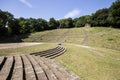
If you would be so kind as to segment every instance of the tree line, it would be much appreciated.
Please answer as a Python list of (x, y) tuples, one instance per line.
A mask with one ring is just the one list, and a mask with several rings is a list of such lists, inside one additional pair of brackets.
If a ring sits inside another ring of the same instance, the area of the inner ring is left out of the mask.
[(120, 28), (120, 0), (116, 0), (116, 1), (112, 3), (112, 4), (109, 8), (105, 8), (97, 10), (96, 12), (91, 15), (88, 15), (82, 16), (78, 18), (72, 19), (73, 18), (69, 18), (57, 20), (53, 19), (55, 18), (50, 18), (49, 22), (44, 19), (40, 18), (37, 19), (33, 18), (24, 18), (22, 17), (18, 18), (14, 18), (13, 14), (9, 13), (10, 12), (0, 10), (0, 36), (6, 36), (22, 34), (30, 33), (35, 32), (41, 31), (54, 29), (61, 28), (68, 28), (77, 27), (81, 27), (85, 26), (86, 23), (91, 25), (92, 27), (99, 26), (109, 27), (109, 26), (117, 28)]

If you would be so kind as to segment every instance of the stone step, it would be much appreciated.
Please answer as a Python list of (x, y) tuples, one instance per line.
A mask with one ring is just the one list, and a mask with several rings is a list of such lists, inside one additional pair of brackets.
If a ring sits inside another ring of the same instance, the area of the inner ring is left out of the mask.
[[(80, 80), (79, 76), (76, 75), (65, 67), (61, 65), (60, 64), (55, 62), (53, 59), (51, 60), (48, 59), (47, 61), (51, 64), (51, 67), (52, 65), (54, 69), (55, 68), (59, 71), (66, 77), (67, 77), (67, 80)], [(47, 58), (46, 57), (46, 59), (47, 59)]]
[(59, 48), (56, 48), (52, 50), (47, 51), (43, 51), (37, 54), (35, 54), (36, 56), (39, 55), (43, 56), (49, 54), (49, 53), (53, 53), (60, 49), (61, 49), (61, 47), (57, 47)]
[(23, 80), (23, 64), (21, 58), (21, 56), (15, 56), (15, 63), (13, 73), (12, 80)]
[(31, 53), (29, 54), (33, 55), (45, 53), (47, 53), (56, 49), (60, 47), (56, 46), (58, 47), (51, 49), (43, 51)]
[(65, 48), (63, 51), (59, 52), (59, 53), (49, 57), (51, 59), (52, 59), (61, 55), (67, 50)]
[(37, 80), (48, 80), (46, 75), (43, 69), (39, 64), (34, 58), (33, 56), (29, 55), (27, 55), (32, 64), (33, 68), (34, 67), (36, 75), (37, 75)]
[(0, 70), (1, 70), (6, 60), (6, 57), (2, 56), (0, 58)]
[[(38, 56), (30, 55), (16, 55), (14, 56), (10, 56), (6, 57), (5, 63), (4, 64), (0, 72), (0, 80), (80, 80), (80, 78), (69, 70), (65, 68), (66, 67), (60, 65), (60, 64), (56, 62), (52, 59), (42, 57)], [(5, 58), (0, 57), (1, 61)]]
[(0, 72), (0, 80), (8, 80), (9, 79), (10, 80), (11, 78), (14, 65), (14, 57), (12, 56), (11, 56), (7, 57), (7, 58), (4, 65), (3, 66), (3, 67)]
[(30, 61), (29, 60), (26, 56), (27, 55), (22, 55), (22, 56), (24, 67), (25, 74), (24, 75), (26, 80), (36, 80), (36, 78), (35, 73)]
[(64, 76), (62, 72), (61, 74), (61, 72), (56, 69), (58, 68), (54, 68), (50, 62), (49, 62), (47, 58), (41, 58), (42, 62), (43, 60), (44, 62), (53, 72), (56, 76), (57, 76), (58, 80), (67, 80), (67, 79), (65, 75)]
[(61, 49), (57, 49), (53, 51), (46, 53), (40, 55), (41, 57), (50, 55), (56, 53), (64, 48), (59, 48)]
[(60, 53), (65, 49), (63, 48), (55, 52), (45, 56), (47, 58), (51, 57), (52, 56), (56, 55)]
[(58, 80), (57, 77), (52, 71), (44, 62), (44, 60), (43, 62), (39, 56), (34, 56), (34, 57), (41, 67), (42, 67), (46, 74), (48, 78), (48, 80)]

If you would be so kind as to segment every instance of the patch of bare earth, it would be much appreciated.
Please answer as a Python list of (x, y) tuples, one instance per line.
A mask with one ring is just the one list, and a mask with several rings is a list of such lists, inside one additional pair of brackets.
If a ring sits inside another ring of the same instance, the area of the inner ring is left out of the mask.
[(4, 49), (13, 48), (17, 48), (27, 46), (31, 46), (40, 44), (44, 44), (42, 43), (7, 43), (3, 44), (4, 43), (0, 44), (0, 49)]

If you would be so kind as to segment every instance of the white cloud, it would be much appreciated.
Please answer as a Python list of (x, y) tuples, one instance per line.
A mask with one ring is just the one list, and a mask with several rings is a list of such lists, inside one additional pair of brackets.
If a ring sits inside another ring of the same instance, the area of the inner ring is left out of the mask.
[(32, 8), (32, 5), (26, 0), (18, 0), (21, 2), (31, 8)]
[(75, 17), (80, 14), (80, 10), (79, 9), (75, 9), (67, 13), (64, 17), (64, 18), (68, 18), (71, 17), (71, 18)]

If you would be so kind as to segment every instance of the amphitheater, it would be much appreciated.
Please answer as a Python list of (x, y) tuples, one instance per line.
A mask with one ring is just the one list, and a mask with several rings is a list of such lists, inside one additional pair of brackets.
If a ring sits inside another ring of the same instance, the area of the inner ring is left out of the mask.
[[(24, 54), (20, 55), (8, 56), (1, 56), (0, 59), (0, 80), (80, 80), (79, 76), (78, 76), (71, 71), (69, 70), (65, 67), (56, 62), (55, 62), (54, 58), (63, 54), (67, 49), (61, 45), (61, 41), (63, 40), (60, 39), (57, 46), (55, 48), (39, 52), (31, 53), (26, 55)], [(68, 33), (66, 32), (63, 36), (62, 34), (62, 38)]]

